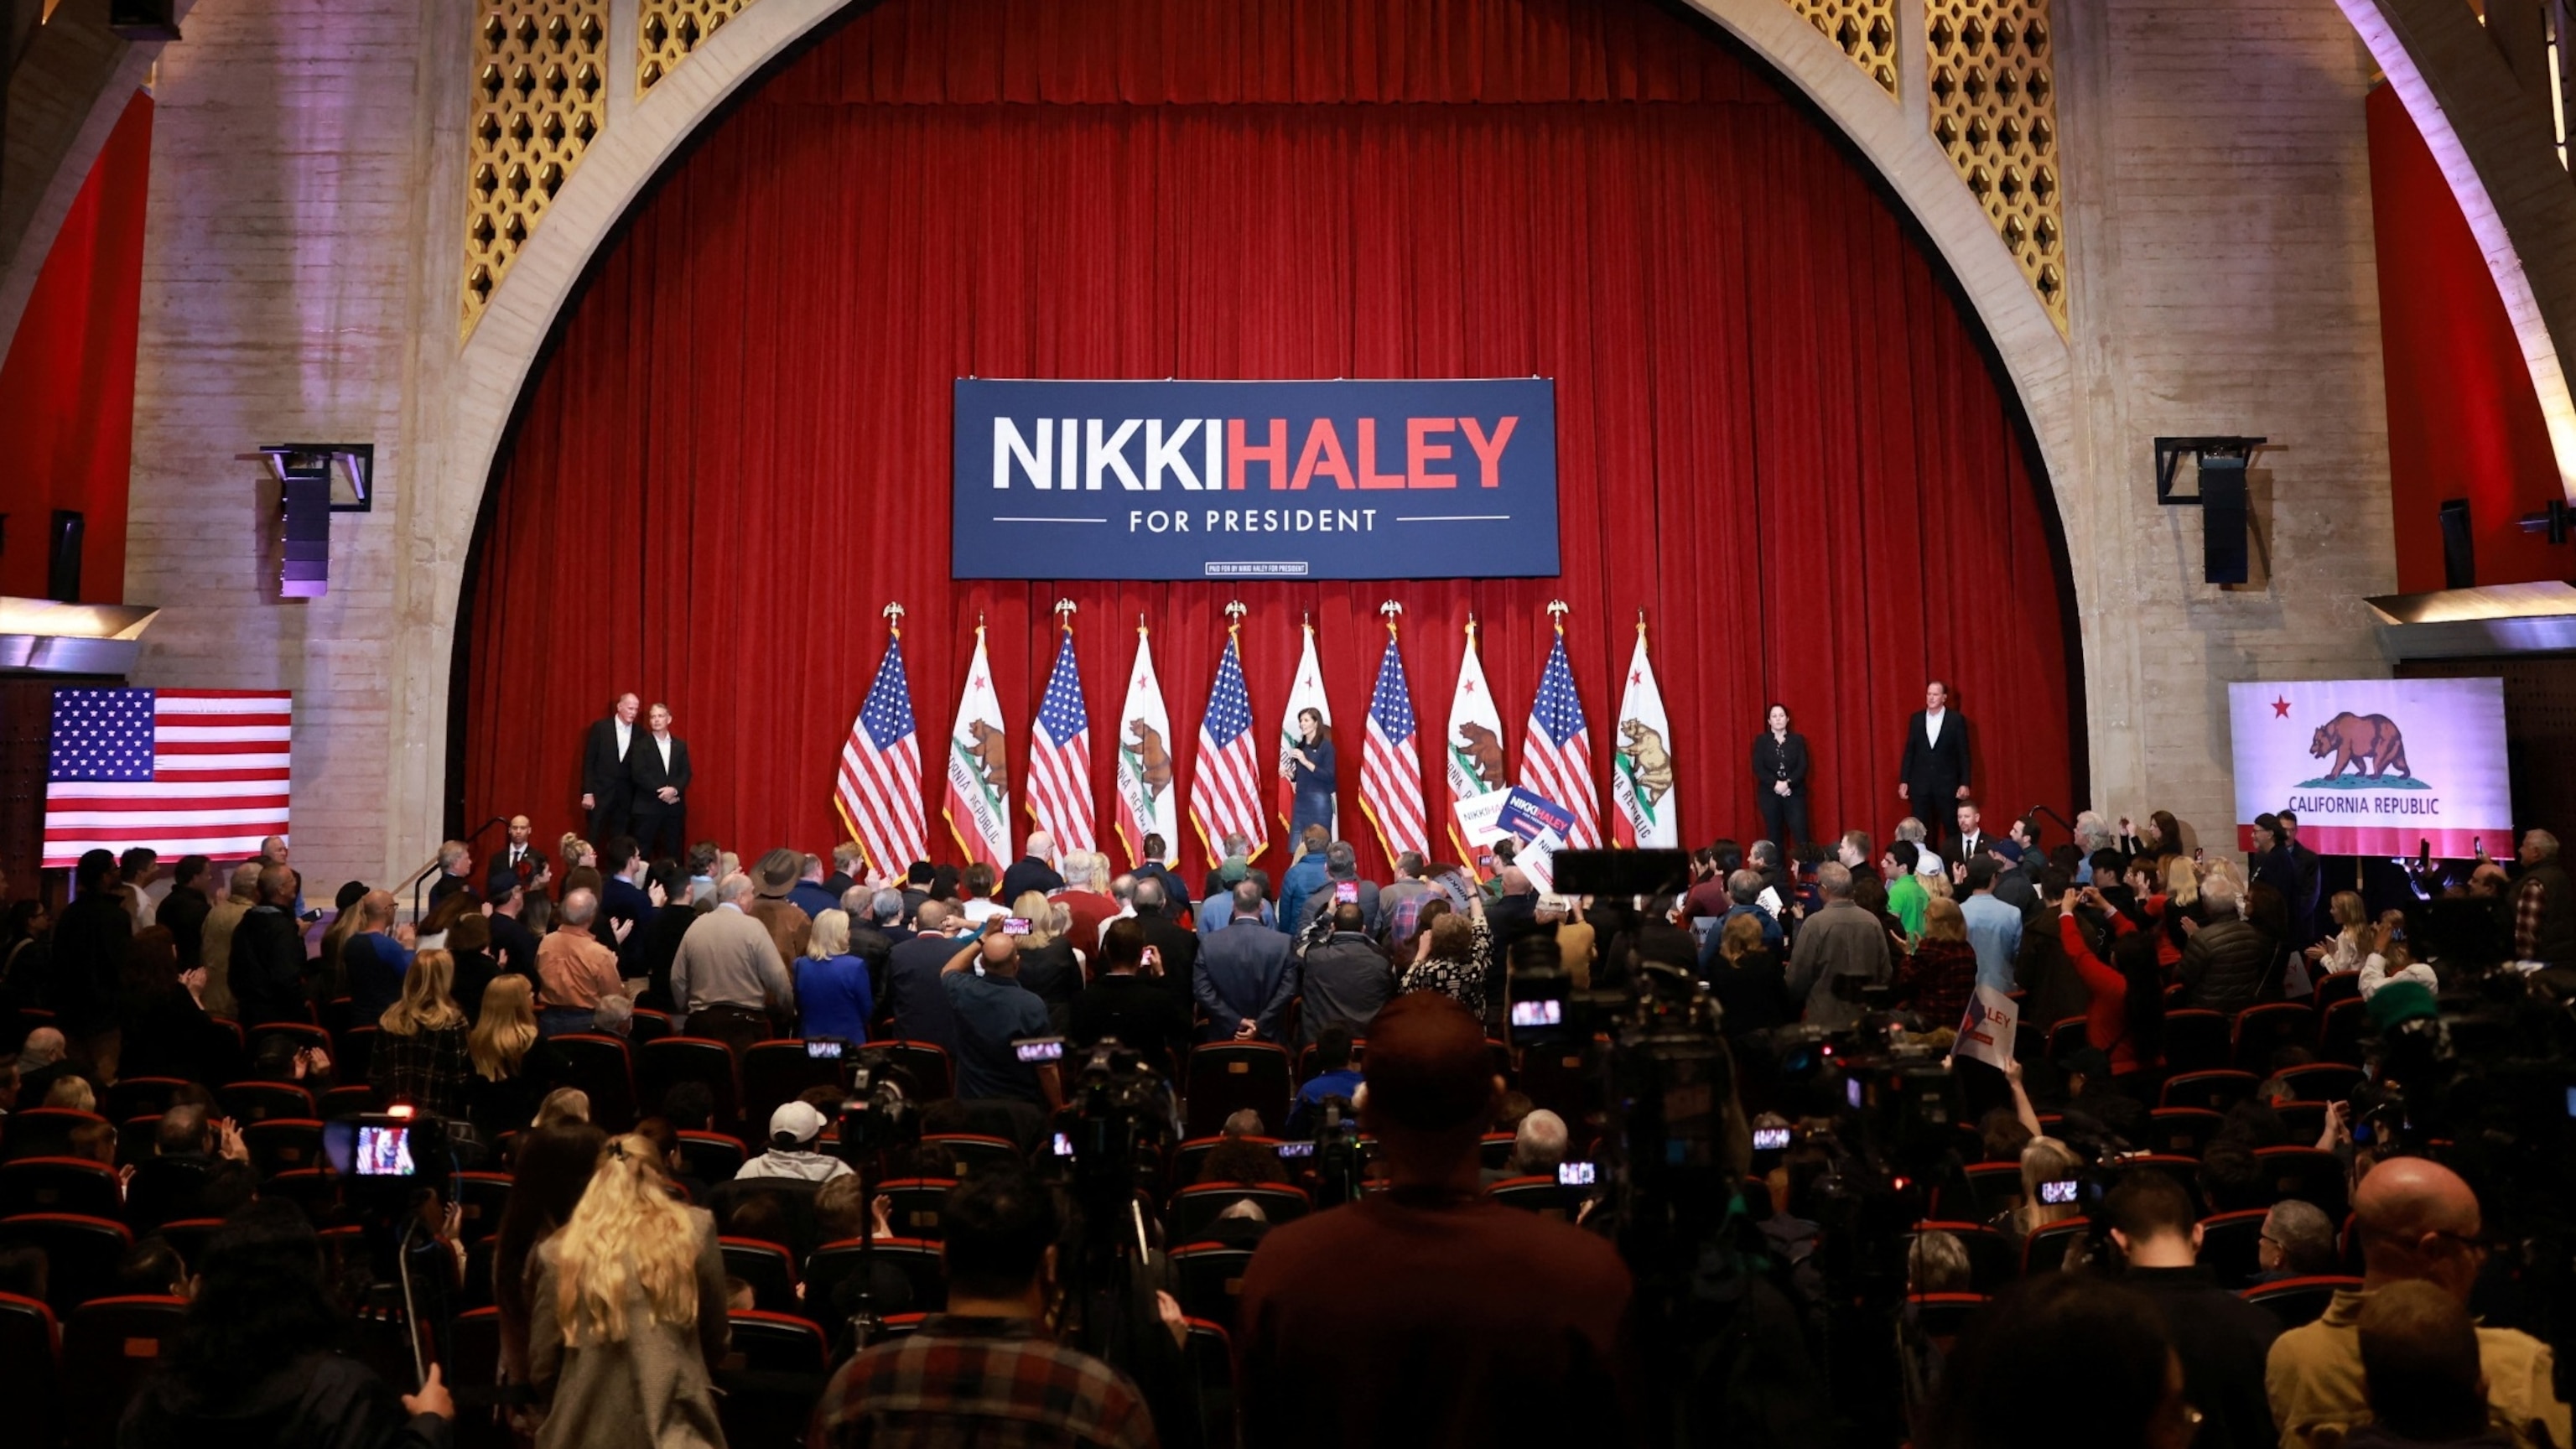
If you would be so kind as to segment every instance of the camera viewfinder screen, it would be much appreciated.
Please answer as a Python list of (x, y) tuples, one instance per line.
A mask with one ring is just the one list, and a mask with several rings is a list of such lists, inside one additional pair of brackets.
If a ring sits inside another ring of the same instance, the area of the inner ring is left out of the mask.
[(2077, 1200), (2079, 1183), (2074, 1179), (2063, 1179), (2043, 1182), (2040, 1186), (2040, 1199), (2043, 1204), (2071, 1204)]
[(1550, 998), (1537, 1000), (1516, 1001), (1511, 1004), (1510, 1023), (1516, 1027), (1533, 1027), (1559, 1025), (1562, 1021), (1562, 1001)]
[(1560, 1163), (1558, 1169), (1559, 1184), (1563, 1186), (1594, 1186), (1596, 1180), (1594, 1163), (1587, 1161)]
[(1787, 1149), (1790, 1145), (1791, 1129), (1784, 1127), (1774, 1128), (1758, 1128), (1753, 1131), (1753, 1149), (1757, 1151), (1775, 1151)]
[(809, 1039), (806, 1044), (809, 1060), (839, 1060), (843, 1057), (844, 1044), (838, 1041)]
[(1019, 1060), (1025, 1063), (1048, 1063), (1060, 1061), (1063, 1054), (1063, 1043), (1061, 1039), (1047, 1039), (1022, 1041), (1015, 1044), (1016, 1053)]
[(361, 1124), (359, 1128), (355, 1171), (360, 1176), (411, 1176), (416, 1174), (416, 1167), (408, 1143), (409, 1128), (402, 1126), (378, 1126)]

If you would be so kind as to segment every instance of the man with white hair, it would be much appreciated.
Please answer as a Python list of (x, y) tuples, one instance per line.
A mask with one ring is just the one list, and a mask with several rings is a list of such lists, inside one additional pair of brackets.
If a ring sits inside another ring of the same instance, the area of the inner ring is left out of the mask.
[(2201, 888), (2200, 899), (2206, 920), (2186, 942), (2177, 974), (2183, 990), (2175, 1005), (2233, 1013), (2256, 1003), (2262, 993), (2278, 945), (2268, 934), (2243, 918), (2238, 887), (2230, 877), (2214, 875)]
[(1015, 903), (1022, 894), (1032, 891), (1048, 896), (1063, 889), (1066, 882), (1055, 866), (1058, 846), (1048, 831), (1038, 830), (1030, 833), (1026, 840), (1023, 856), (1003, 871), (1001, 900)]
[(438, 855), (439, 876), (428, 891), (427, 902), (433, 908), (451, 894), (470, 888), (471, 849), (464, 841), (449, 840), (442, 843)]
[(227, 893), (214, 904), (201, 931), (201, 962), (207, 979), (202, 1004), (209, 1015), (238, 1019), (238, 1008), (230, 980), (233, 935), (243, 917), (258, 903), (258, 880), (262, 865), (254, 858), (235, 867), (230, 874)]
[(2074, 823), (2073, 834), (2081, 855), (2074, 882), (2079, 885), (2092, 883), (2091, 859), (2097, 852), (2115, 848), (2117, 837), (2109, 822), (2098, 812), (2087, 810), (2079, 813)]
[(1076, 947), (1088, 957), (1096, 954), (1103, 928), (1119, 911), (1118, 902), (1108, 893), (1109, 867), (1108, 856), (1095, 852), (1077, 851), (1066, 854), (1063, 867), (1064, 885), (1050, 896), (1051, 902), (1064, 907), (1070, 918), (1069, 935)]
[(715, 906), (690, 923), (671, 969), (671, 998), (685, 1015), (673, 1025), (691, 1035), (726, 1041), (739, 1053), (772, 1035), (769, 1010), (784, 1015), (794, 1009), (794, 987), (771, 931), (747, 911), (755, 890), (750, 876), (737, 871), (718, 881)]
[(1890, 975), (1889, 939), (1876, 917), (1855, 904), (1852, 872), (1842, 864), (1828, 862), (1817, 870), (1817, 886), (1825, 905), (1805, 921), (1793, 947), (1787, 983), (1790, 999), (1805, 1001), (1805, 1022), (1834, 1031), (1857, 1023), (1862, 1012), (1861, 1004), (1837, 998), (1832, 987), (1837, 977), (1857, 977), (1867, 983), (1884, 983)]
[(1568, 1150), (1570, 1135), (1567, 1125), (1559, 1115), (1547, 1109), (1537, 1109), (1527, 1114), (1516, 1127), (1514, 1144), (1503, 1168), (1483, 1170), (1486, 1186), (1510, 1177), (1533, 1176), (1554, 1177)]
[(2512, 922), (2514, 958), (2561, 966), (2576, 964), (2576, 892), (2559, 860), (2560, 842), (2548, 831), (2533, 828), (2522, 836), (2517, 854), (2524, 869), (2514, 889)]

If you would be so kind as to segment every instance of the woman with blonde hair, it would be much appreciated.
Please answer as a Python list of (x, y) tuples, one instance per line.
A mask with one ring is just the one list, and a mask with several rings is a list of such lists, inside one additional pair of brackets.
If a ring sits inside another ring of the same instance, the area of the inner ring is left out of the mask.
[(711, 1387), (710, 1366), (722, 1361), (729, 1344), (725, 1273), (713, 1217), (675, 1198), (652, 1139), (638, 1134), (611, 1139), (568, 1222), (536, 1250), (537, 1284), (530, 1298), (530, 1380), (545, 1414), (535, 1436), (539, 1449), (648, 1444), (658, 1449), (722, 1449), (725, 1443)]
[(866, 962), (850, 950), (850, 919), (845, 911), (835, 908), (820, 911), (813, 920), (805, 958), (797, 964), (794, 986), (804, 1037), (830, 1038), (852, 1043), (865, 1042), (873, 1009), (873, 993)]
[(1018, 939), (1019, 983), (1046, 1002), (1053, 1032), (1065, 1032), (1074, 1000), (1085, 986), (1082, 962), (1066, 933), (1071, 919), (1069, 910), (1036, 891), (1026, 891), (1012, 903), (1011, 915), (1027, 920), (1030, 930)]
[[(2022, 1184), (2021, 1203), (1999, 1215), (1992, 1225), (2019, 1249), (2026, 1238), (2041, 1227), (2078, 1216), (2083, 1210), (2070, 1187), (2082, 1170), (2082, 1160), (2068, 1144), (2044, 1135), (2034, 1137), (2024, 1146), (2020, 1159)], [(2059, 1196), (2063, 1201), (2047, 1200)]]
[(2335, 935), (2306, 949), (2307, 959), (2318, 964), (2322, 974), (2338, 974), (2362, 969), (2372, 948), (2372, 934), (2362, 896), (2352, 891), (2338, 891), (2331, 898), (2330, 913), (2338, 929)]
[(466, 1083), (467, 1115), (486, 1142), (498, 1143), (502, 1134), (521, 1130), (529, 1123), (551, 1086), (542, 1069), (543, 1057), (533, 1052), (539, 1038), (530, 980), (521, 974), (506, 973), (494, 978), (483, 992), (481, 1008), (466, 1042), (473, 1075)]
[(445, 949), (420, 951), (404, 974), (399, 998), (378, 1017), (379, 1036), (370, 1055), (369, 1082), (386, 1104), (405, 1099), (424, 1112), (451, 1119), (461, 1116), (470, 1068), (467, 1019), (452, 999), (453, 960)]
[(1719, 967), (1708, 972), (1710, 993), (1721, 1006), (1723, 1028), (1731, 1038), (1776, 1028), (1796, 1019), (1787, 998), (1784, 961), (1766, 945), (1758, 915), (1750, 911), (1727, 918), (1721, 930), (1718, 955)]

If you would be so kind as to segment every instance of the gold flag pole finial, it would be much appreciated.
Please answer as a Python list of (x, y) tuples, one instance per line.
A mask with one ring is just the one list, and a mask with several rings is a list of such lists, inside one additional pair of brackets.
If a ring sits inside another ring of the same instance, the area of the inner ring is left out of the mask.
[(1071, 616), (1077, 611), (1078, 605), (1069, 598), (1058, 598), (1053, 607), (1053, 612), (1058, 616), (1059, 626), (1068, 634), (1072, 626)]
[(1546, 610), (1551, 616), (1556, 633), (1560, 635), (1564, 632), (1563, 618), (1570, 610), (1570, 606), (1562, 599), (1550, 601)]
[(899, 639), (902, 625), (902, 619), (907, 611), (900, 602), (889, 602), (880, 613), (888, 620), (890, 632)]
[(1230, 635), (1239, 636), (1240, 621), (1249, 612), (1248, 607), (1240, 599), (1230, 600), (1223, 610), (1229, 621), (1227, 626)]

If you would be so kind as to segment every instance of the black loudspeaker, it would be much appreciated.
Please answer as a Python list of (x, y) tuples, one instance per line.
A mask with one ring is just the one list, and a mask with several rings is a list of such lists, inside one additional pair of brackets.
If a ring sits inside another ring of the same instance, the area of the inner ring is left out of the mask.
[(175, 0), (110, 0), (108, 11), (108, 29), (126, 41), (178, 41), (182, 37), (175, 15)]
[(80, 511), (58, 509), (53, 512), (48, 545), (47, 598), (56, 601), (70, 603), (80, 600), (82, 554), (85, 531), (84, 515)]
[(2214, 584), (2243, 584), (2250, 580), (2249, 512), (2245, 457), (2203, 454), (2199, 464), (2199, 494), (2204, 513), (2204, 580)]
[(280, 514), (283, 542), (280, 596), (284, 598), (320, 598), (327, 592), (330, 532), (330, 477), (327, 459), (319, 455), (289, 455), (281, 469), (282, 477)]
[(2450, 499), (2439, 504), (2439, 519), (2443, 549), (2445, 588), (2465, 589), (2476, 585), (2475, 552), (2469, 501), (2465, 499)]

